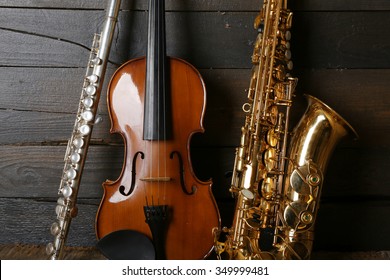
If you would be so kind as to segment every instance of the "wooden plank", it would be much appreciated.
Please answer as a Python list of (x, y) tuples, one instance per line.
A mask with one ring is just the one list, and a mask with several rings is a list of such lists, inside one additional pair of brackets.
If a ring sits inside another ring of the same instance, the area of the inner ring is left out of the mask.
[(355, 251), (349, 252), (341, 252), (333, 251), (335, 252), (323, 251), (314, 251), (311, 257), (312, 260), (389, 260), (390, 258), (390, 251), (385, 251), (380, 250), (382, 251), (367, 251), (359, 252)]
[[(363, 148), (351, 149), (336, 149), (331, 159), (325, 175), (322, 198), (326, 202), (333, 202), (342, 203), (346, 201), (359, 203), (359, 201), (372, 200), (390, 200), (390, 191), (385, 183), (388, 179), (387, 171), (390, 167), (390, 150), (379, 147), (372, 147), (367, 149)], [(385, 185), (384, 189), (381, 185)]]
[[(0, 245), (0, 260), (47, 260), (48, 258), (45, 248), (45, 245), (17, 244)], [(386, 260), (390, 259), (390, 251), (370, 251), (348, 252), (342, 252), (318, 251), (314, 251), (311, 257), (314, 260)], [(64, 249), (63, 260), (102, 260), (106, 259), (96, 247), (70, 247), (66, 246)], [(211, 259), (215, 259), (215, 256), (208, 258)]]
[[(85, 69), (59, 68), (36, 68), (8, 67), (2, 67), (0, 70), (0, 101), (0, 108), (22, 111), (35, 111), (51, 113), (64, 113), (75, 114), (79, 104), (83, 78), (85, 74)], [(239, 111), (246, 97), (245, 88), (249, 85), (250, 69), (228, 69), (224, 70), (218, 69), (199, 69), (202, 75), (206, 85), (208, 102), (211, 102), (209, 110), (226, 110), (219, 113), (226, 115), (231, 108), (237, 107)], [(105, 77), (105, 85), (103, 88), (99, 104), (100, 110), (102, 114), (107, 114), (106, 90), (107, 85), (113, 74), (115, 68), (111, 66), (107, 71)]]
[(104, 13), (101, 11), (65, 10), (25, 9), (15, 8), (13, 9), (0, 9), (0, 25), (2, 30), (9, 30), (35, 36), (52, 38), (54, 40), (65, 40), (90, 47), (92, 43), (93, 35), (96, 32), (101, 32), (98, 28), (102, 25), (104, 18)]
[[(0, 244), (24, 243), (33, 244), (45, 244), (53, 241), (50, 231), (51, 224), (56, 221), (56, 215), (54, 211), (55, 205), (55, 201), (40, 201), (29, 199), (8, 199), (0, 198), (0, 225)], [(94, 246), (96, 241), (94, 230), (94, 220), (99, 201), (87, 201), (78, 203), (79, 212), (77, 217), (73, 219), (68, 236), (68, 240), (67, 245), (72, 246)]]
[[(46, 10), (34, 10), (14, 9), (10, 11), (6, 9), (0, 9), (0, 36), (5, 36), (7, 40), (2, 41), (0, 56), (1, 65), (8, 66), (27, 66), (31, 67), (54, 66), (55, 61), (59, 67), (85, 67), (87, 58), (86, 48), (89, 48), (92, 43), (93, 32), (99, 31), (105, 14), (100, 11)], [(252, 50), (252, 42), (256, 35), (252, 25), (254, 13), (244, 13), (240, 16), (234, 13), (174, 13), (168, 12), (166, 16), (167, 42), (167, 54), (188, 60), (199, 68), (223, 68), (227, 67), (246, 68), (250, 65), (250, 57)], [(110, 58), (114, 62), (121, 64), (130, 58), (144, 56), (146, 48), (147, 18), (147, 12), (123, 12), (120, 16), (117, 31), (118, 37), (114, 37)], [(53, 59), (50, 54), (57, 51), (58, 55)], [(33, 60), (30, 56), (31, 51), (34, 55)], [(68, 55), (62, 54), (68, 50)], [(210, 49), (217, 50), (210, 53)], [(80, 58), (84, 63), (80, 65)], [(21, 47), (21, 41), (25, 42)], [(78, 60), (71, 57), (76, 56)], [(77, 52), (72, 49), (76, 48)]]
[[(0, 110), (0, 120), (6, 122), (1, 125), (0, 139), (2, 144), (7, 144), (16, 143), (20, 144), (27, 143), (38, 143), (63, 142), (70, 137), (73, 129), (76, 116), (75, 114), (61, 114), (42, 112), (26, 111), (4, 110)], [(98, 139), (101, 141), (110, 142), (112, 137), (118, 141), (120, 139), (118, 135), (112, 135), (109, 133), (110, 125), (107, 115), (101, 115), (103, 122), (93, 127), (93, 137)]]
[[(314, 251), (356, 251), (383, 250), (390, 247), (390, 242), (388, 238), (390, 231), (390, 221), (382, 218), (390, 215), (390, 202), (367, 201), (367, 202), (352, 203), (322, 204), (317, 218), (314, 245)], [(45, 244), (52, 241), (52, 237), (49, 232), (50, 225), (56, 220), (53, 208), (55, 201), (44, 201), (29, 199), (12, 199), (0, 198), (0, 244), (13, 244), (17, 243), (34, 244)], [(67, 241), (67, 246), (94, 246), (96, 241), (94, 230), (94, 220), (99, 202), (95, 200), (85, 200), (79, 202), (79, 212), (77, 217), (73, 219)]]
[(38, 66), (45, 67), (61, 65), (61, 67), (73, 67), (76, 65), (86, 65), (88, 57), (88, 51), (76, 45), (67, 43), (66, 42), (29, 34), (15, 32), (13, 31), (0, 29), (0, 36), (2, 39), (0, 42), (0, 48), (1, 66), (9, 66), (13, 65), (24, 66)]
[(299, 1), (289, 0), (289, 5), (290, 9), (294, 10), (317, 11), (369, 11), (390, 10), (390, 3), (385, 0), (350, 0), (330, 0), (326, 1), (318, 0), (303, 0)]
[[(0, 144), (56, 142), (64, 142), (69, 138), (73, 127), (79, 102), (82, 77), (85, 69), (68, 69), (36, 68), (28, 70), (21, 68), (0, 68), (0, 105)], [(305, 93), (318, 97), (342, 115), (356, 130), (360, 136), (359, 140), (355, 143), (345, 141), (346, 146), (367, 146), (372, 145), (388, 147), (390, 140), (389, 122), (390, 118), (388, 111), (390, 100), (382, 95), (390, 86), (390, 82), (387, 78), (390, 74), (389, 69), (339, 70), (307, 70), (297, 69), (294, 74), (299, 80), (296, 96), (293, 106), (292, 124), (296, 122), (303, 113), (307, 103), (302, 96)], [(241, 107), (247, 100), (245, 90), (248, 86), (251, 69), (200, 69), (205, 82), (207, 91), (207, 102), (204, 122), (205, 128), (205, 133), (194, 137), (194, 146), (234, 146), (238, 144), (244, 117)], [(107, 114), (106, 92), (103, 91), (99, 107), (99, 112), (104, 122), (94, 127), (93, 137), (108, 142), (121, 143), (121, 138), (117, 135), (109, 135), (110, 121)], [(107, 71), (106, 84), (114, 69)], [(228, 120), (229, 126), (224, 126)]]
[[(258, 11), (261, 2), (232, 0), (234, 1), (225, 1), (219, 0), (215, 1), (201, 0), (188, 0), (184, 1), (170, 0), (165, 0), (166, 10), (171, 11), (171, 10), (186, 11), (229, 11), (234, 10), (245, 11), (249, 10)], [(76, 1), (66, 1), (56, 0), (48, 2), (44, 0), (30, 1), (24, 1), (18, 0), (14, 1), (4, 0), (0, 0), (0, 7), (17, 7), (40, 8), (74, 9), (105, 9), (109, 1), (80, 0)], [(121, 9), (148, 10), (148, 1), (127, 1), (121, 0)]]
[(384, 27), (390, 24), (389, 12), (381, 12), (340, 12), (296, 13), (294, 18), (293, 29), (293, 38), (291, 42), (294, 63), (296, 68), (336, 68), (340, 69), (349, 68), (389, 68), (390, 62), (388, 54), (388, 50), (390, 42), (388, 34), (389, 30)]
[[(313, 13), (297, 12), (294, 19), (292, 44), (293, 58), (296, 68), (390, 68), (390, 61), (388, 57), (390, 17), (388, 12), (379, 11), (377, 12), (319, 12)], [(7, 66), (62, 66), (84, 67), (87, 55), (83, 46), (89, 47), (92, 40), (92, 34), (98, 30), (104, 15), (102, 11), (36, 10), (15, 9), (7, 17), (8, 9), (0, 9), (0, 24), (4, 29), (0, 30), (0, 35), (6, 38), (1, 44), (0, 61)], [(197, 13), (167, 12), (167, 54), (185, 59), (199, 68), (250, 68), (250, 59), (256, 34), (252, 27), (256, 12), (235, 12), (217, 13), (201, 12)], [(110, 58), (117, 63), (122, 63), (128, 59), (143, 56), (146, 48), (146, 12), (123, 12), (119, 20), (118, 37), (114, 41)]]
[[(0, 182), (1, 197), (22, 197), (26, 198), (31, 197), (37, 198), (44, 197), (56, 198), (64, 166), (63, 158), (66, 150), (66, 146), (24, 146), (20, 147), (10, 146), (0, 146), (2, 154), (0, 169), (1, 184)], [(78, 197), (97, 198), (101, 197), (103, 192), (102, 186), (102, 182), (108, 179), (115, 180), (119, 175), (122, 169), (123, 151), (123, 147), (95, 146), (90, 146), (84, 170), (79, 192)]]
[[(301, 1), (289, 1), (290, 7), (294, 10), (304, 10), (315, 11), (330, 10), (334, 11), (351, 10), (361, 10), (365, 11), (382, 10), (390, 10), (390, 5), (388, 1), (384, 0), (331, 0), (327, 1), (317, 0), (303, 0)], [(188, 0), (184, 1), (172, 0), (166, 0), (166, 10), (207, 11), (258, 11), (262, 1), (242, 1), (236, 0), (230, 1), (216, 0), (212, 1), (204, 0)], [(80, 0), (76, 1), (68, 1), (54, 0), (49, 2), (45, 0), (26, 1), (22, 0), (0, 0), (0, 7), (17, 7), (40, 8), (76, 9), (104, 9), (109, 1)], [(143, 10), (147, 9), (147, 1), (125, 1), (121, 0), (121, 9), (130, 9)]]
[[(317, 228), (315, 250), (382, 250), (390, 247), (388, 240), (390, 225), (385, 218), (390, 214), (390, 193), (386, 184), (389, 180), (390, 161), (389, 100), (386, 96), (390, 84), (389, 34), (390, 2), (382, 0), (352, 0), (337, 1), (306, 0), (290, 2), (294, 15), (292, 49), (296, 75), (299, 81), (291, 122), (297, 122), (306, 105), (301, 93), (309, 93), (323, 100), (348, 120), (361, 136), (357, 142), (344, 141), (335, 151), (326, 174)], [(41, 245), (50, 241), (49, 226), (55, 219), (54, 210), (66, 143), (74, 123), (81, 86), (93, 33), (101, 29), (106, 1), (81, 0), (77, 1), (0, 1), (0, 62), (4, 67), (0, 68), (0, 236), (0, 243), (30, 242)], [(249, 83), (252, 47), (257, 32), (252, 29), (253, 18), (257, 15), (259, 3), (248, 1), (167, 0), (168, 54), (186, 59), (200, 69), (206, 84), (208, 96), (205, 120), (206, 134), (194, 136), (191, 153), (195, 172), (202, 181), (213, 177), (213, 190), (221, 211), (223, 225), (231, 224), (234, 207), (229, 191), (230, 178), (226, 174), (233, 168), (234, 149), (238, 143), (244, 118), (241, 107), (246, 100), (245, 90)], [(110, 136), (105, 97), (103, 92), (100, 110), (105, 122), (95, 128), (79, 196), (80, 215), (74, 220), (69, 238), (71, 246), (93, 246), (95, 242), (93, 223), (102, 192), (101, 183), (107, 179), (115, 179), (122, 169), (123, 149), (120, 136)], [(146, 47), (146, 1), (122, 1), (122, 8), (110, 58), (116, 64), (143, 55)], [(111, 76), (116, 66), (111, 64), (107, 76)]]
[[(390, 168), (390, 150), (381, 148), (353, 149), (339, 147), (335, 149), (329, 162), (328, 170), (325, 173), (322, 198), (328, 202), (340, 201), (343, 200), (350, 201), (374, 199), (390, 199), (390, 191), (385, 183), (389, 180), (389, 176), (386, 171)], [(227, 173), (233, 170), (235, 154), (233, 148), (195, 148), (192, 154), (192, 159), (195, 171), (202, 180), (213, 178), (214, 184), (214, 193), (218, 200), (229, 199), (230, 195), (228, 191), (230, 184), (230, 178)]]
[[(390, 213), (390, 200), (378, 201), (379, 200), (354, 201), (345, 201), (347, 200), (336, 203), (332, 202), (322, 203), (320, 206), (315, 224), (315, 228), (313, 248), (313, 252), (319, 252), (318, 256), (323, 252), (339, 252), (376, 251), (385, 250), (390, 247), (389, 239), (387, 237), (390, 233), (390, 224), (388, 220), (382, 217), (387, 217)], [(233, 207), (233, 204), (225, 204), (219, 203), (220, 208), (227, 209)], [(232, 215), (224, 224), (223, 225), (230, 227), (232, 219)], [(323, 256), (324, 260), (330, 258)]]
[[(390, 199), (390, 192), (385, 182), (390, 180), (389, 173), (385, 171), (390, 168), (390, 149), (368, 148), (364, 150), (339, 148), (334, 153), (330, 161), (323, 188), (323, 199), (330, 202), (343, 200), (352, 201), (359, 199)], [(64, 165), (63, 161), (65, 146), (0, 146), (0, 189), (1, 197), (21, 197), (26, 198), (31, 197), (38, 198), (42, 197), (53, 198), (57, 197), (57, 192)], [(79, 198), (99, 198), (103, 194), (101, 185), (106, 179), (116, 180), (121, 172), (123, 159), (123, 148), (120, 146), (90, 145), (79, 194)], [(213, 190), (217, 200), (229, 200), (230, 177), (228, 173), (232, 170), (235, 156), (234, 148), (223, 148), (219, 147), (207, 148), (193, 147), (191, 151), (193, 169), (199, 179), (204, 180), (213, 179)]]
[[(15, 244), (1, 245), (0, 243), (0, 259), (3, 260), (49, 260), (48, 256), (46, 252), (46, 245), (40, 245)], [(63, 260), (104, 260), (106, 259), (100, 252), (96, 247), (71, 247), (65, 246), (63, 253)]]
[(390, 128), (388, 124), (390, 121), (390, 116), (388, 108), (390, 107), (390, 99), (385, 97), (385, 93), (390, 85), (387, 78), (390, 74), (387, 70), (372, 69), (356, 70), (307, 70), (301, 71), (301, 69), (296, 71), (296, 75), (299, 79), (297, 91), (297, 107), (306, 104), (298, 99), (304, 94), (310, 94), (319, 98), (331, 107), (348, 121), (355, 129), (359, 135), (359, 139), (352, 145), (364, 146), (389, 147), (390, 139)]
[(323, 203), (320, 207), (316, 225), (314, 249), (318, 251), (349, 251), (382, 250), (385, 248), (390, 248), (389, 239), (390, 229), (388, 219), (384, 218), (390, 216), (390, 200), (384, 201), (357, 201), (353, 202), (343, 201), (339, 203)]
[[(1, 197), (22, 197), (26, 198), (31, 197), (38, 198), (43, 197), (56, 198), (64, 165), (63, 158), (67, 147), (61, 146), (0, 146), (0, 151), (2, 155), (0, 162), (0, 189)], [(101, 186), (106, 179), (113, 180), (118, 178), (121, 172), (124, 154), (123, 155), (124, 148), (119, 146), (90, 145), (78, 196), (80, 198), (101, 198), (103, 190)], [(200, 179), (205, 181), (212, 177), (214, 181), (214, 188), (217, 195), (224, 197), (228, 196), (228, 192), (229, 179), (224, 174), (232, 168), (232, 162), (234, 158), (234, 149), (203, 149), (195, 148), (192, 150), (193, 166), (196, 174)]]
[[(30, 111), (52, 113), (65, 113), (73, 115), (75, 120), (79, 105), (81, 92), (87, 64), (86, 63), (85, 68), (35, 68), (13, 67), (0, 67), (0, 92), (2, 93), (0, 97), (0, 108), (5, 110)], [(107, 85), (116, 68), (109, 64), (106, 72), (105, 79), (99, 103), (102, 114), (107, 114), (107, 106), (106, 99)]]
[[(85, 67), (89, 54), (89, 50), (92, 44), (94, 33), (101, 33), (104, 17), (104, 13), (100, 11), (47, 10), (23, 9), (0, 9), (0, 36), (7, 39), (1, 42), (2, 46), (0, 57), (5, 57), (0, 64), (7, 66), (14, 65), (32, 67), (48, 67), (52, 66), (71, 67)], [(125, 50), (116, 48), (116, 35), (114, 41), (111, 51), (111, 60), (124, 60)], [(123, 43), (122, 46), (127, 48), (127, 43)], [(115, 30), (118, 34), (119, 27)], [(13, 61), (17, 59), (18, 62)]]

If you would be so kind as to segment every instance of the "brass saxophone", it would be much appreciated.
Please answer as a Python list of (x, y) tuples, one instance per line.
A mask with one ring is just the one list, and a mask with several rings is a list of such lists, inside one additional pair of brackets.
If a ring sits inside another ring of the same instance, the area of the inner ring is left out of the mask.
[[(254, 47), (252, 59), (253, 67), (248, 93), (248, 102), (243, 105), (243, 110), (246, 114), (239, 147), (237, 146), (230, 191), (236, 199), (235, 210), (231, 228), (215, 229), (215, 249), (219, 259), (309, 259), (312, 250), (314, 226), (318, 210), (324, 175), (331, 154), (339, 140), (349, 133), (356, 134), (354, 130), (345, 120), (329, 107), (315, 97), (308, 96), (308, 108), (290, 137), (288, 125), (294, 92), (298, 80), (289, 74), (293, 67), (290, 48), (292, 13), (287, 7), (287, 0), (264, 0), (262, 8), (253, 25), (259, 31)], [(226, 238), (224, 242), (220, 241), (222, 233)]]
[(76, 200), (90, 140), (93, 126), (98, 120), (96, 115), (110, 50), (120, 6), (120, 0), (110, 0), (106, 10), (106, 19), (101, 33), (94, 36), (85, 77), (81, 94), (79, 106), (76, 119), (71, 137), (69, 140), (64, 159), (65, 163), (58, 193), (59, 196), (55, 210), (58, 219), (52, 225), (50, 229), (51, 233), (54, 237), (54, 241), (46, 245), (46, 251), (50, 258), (54, 260), (62, 258), (63, 252), (71, 221), (77, 214)]

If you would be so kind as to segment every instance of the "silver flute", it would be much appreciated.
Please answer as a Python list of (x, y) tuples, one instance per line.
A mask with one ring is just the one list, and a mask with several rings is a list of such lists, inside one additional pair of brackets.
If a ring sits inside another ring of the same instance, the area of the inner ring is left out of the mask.
[(118, 16), (121, 0), (110, 0), (106, 12), (106, 17), (102, 32), (94, 35), (94, 37), (82, 90), (76, 119), (71, 137), (68, 142), (64, 160), (65, 163), (58, 193), (59, 196), (55, 210), (58, 219), (52, 225), (50, 229), (51, 233), (54, 237), (54, 241), (46, 245), (46, 251), (51, 260), (62, 259), (64, 247), (72, 219), (77, 215), (77, 208), (76, 204), (78, 192), (92, 131), (93, 126), (98, 119), (96, 116), (98, 105), (103, 84), (108, 58)]

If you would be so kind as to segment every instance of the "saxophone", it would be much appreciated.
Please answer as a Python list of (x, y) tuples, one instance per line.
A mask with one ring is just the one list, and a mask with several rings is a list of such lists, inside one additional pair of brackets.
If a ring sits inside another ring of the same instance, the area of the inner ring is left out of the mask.
[(77, 214), (77, 209), (76, 202), (82, 173), (84, 166), (93, 126), (100, 119), (96, 115), (111, 45), (120, 5), (121, 0), (110, 0), (106, 12), (106, 19), (101, 33), (94, 36), (85, 77), (82, 90), (76, 119), (71, 137), (68, 142), (64, 160), (65, 163), (58, 193), (59, 196), (55, 210), (58, 219), (52, 225), (50, 229), (51, 233), (54, 237), (54, 242), (47, 244), (46, 251), (50, 258), (54, 260), (62, 258), (63, 252), (71, 221)]
[[(255, 20), (254, 27), (259, 31), (255, 44), (252, 58), (253, 68), (248, 93), (248, 102), (243, 105), (245, 120), (240, 140), (240, 145), (236, 148), (236, 152), (230, 191), (236, 200), (235, 210), (231, 228), (215, 229), (215, 250), (218, 258), (239, 260), (260, 259), (309, 259), (312, 250), (314, 226), (318, 210), (324, 175), (328, 161), (337, 143), (349, 133), (356, 134), (354, 130), (345, 120), (329, 107), (315, 97), (307, 96), (308, 104), (306, 111), (291, 135), (288, 128), (293, 95), (298, 80), (289, 74), (293, 67), (290, 48), (292, 13), (287, 7), (287, 0), (264, 0), (262, 8)], [(225, 242), (219, 241), (224, 234)]]

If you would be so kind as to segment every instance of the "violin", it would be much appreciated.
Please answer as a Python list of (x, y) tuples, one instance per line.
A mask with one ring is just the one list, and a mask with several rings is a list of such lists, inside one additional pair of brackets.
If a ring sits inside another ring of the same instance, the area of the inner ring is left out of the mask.
[(109, 114), (111, 121), (111, 133), (118, 133), (123, 137), (125, 148), (124, 162), (120, 176), (116, 181), (106, 181), (103, 185), (104, 193), (96, 217), (96, 236), (110, 259), (146, 259), (150, 258), (161, 259), (204, 259), (211, 253), (214, 244), (213, 229), (220, 227), (220, 218), (218, 208), (211, 189), (212, 181), (201, 181), (195, 176), (191, 163), (189, 146), (191, 138), (195, 133), (204, 132), (203, 124), (206, 96), (205, 85), (198, 71), (186, 61), (166, 56), (165, 37), (165, 7), (163, 0), (150, 0), (148, 22), (148, 45), (146, 57), (131, 60), (121, 66), (114, 74), (109, 84), (107, 99)]

